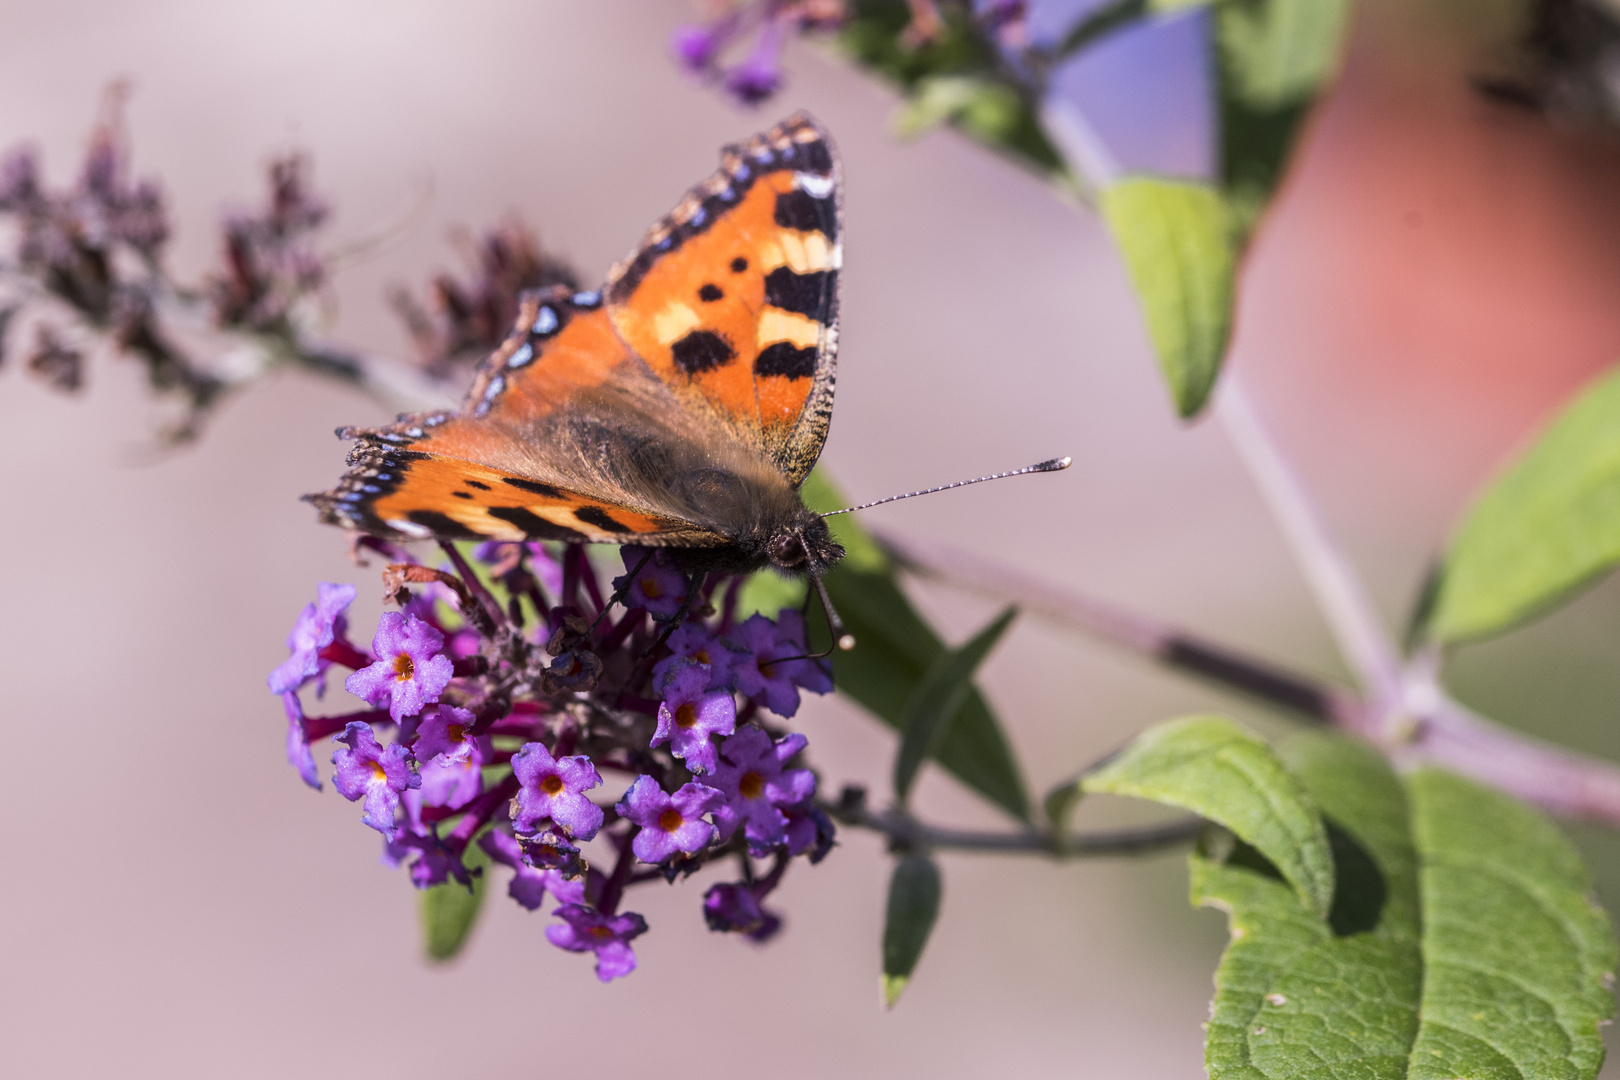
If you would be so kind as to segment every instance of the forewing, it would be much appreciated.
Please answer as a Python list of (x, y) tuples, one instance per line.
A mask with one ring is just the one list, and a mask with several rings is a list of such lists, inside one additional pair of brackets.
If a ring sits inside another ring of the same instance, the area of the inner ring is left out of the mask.
[(689, 193), (673, 212), (650, 231), (639, 248), (610, 272), (605, 291), (608, 310), (620, 336), (685, 407), (760, 452), (796, 487), (819, 457), (831, 415), (835, 380), (841, 205), (840, 169), (831, 141), (813, 120), (800, 113), (768, 131), (723, 151), (721, 169)]

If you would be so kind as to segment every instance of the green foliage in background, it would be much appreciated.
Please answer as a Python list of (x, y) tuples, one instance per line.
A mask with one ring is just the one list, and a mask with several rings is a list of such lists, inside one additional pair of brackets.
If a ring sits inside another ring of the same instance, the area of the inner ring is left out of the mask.
[(470, 843), (463, 855), (463, 863), (473, 876), (471, 889), (453, 880), (423, 890), (418, 897), (419, 922), (422, 928), (424, 953), (431, 961), (444, 962), (455, 957), (465, 946), (483, 905), (485, 886), (484, 870), (489, 861), (482, 848), (475, 843)]
[[(899, 586), (890, 559), (850, 513), (828, 519), (834, 535), (849, 553), (824, 580), (834, 605), (858, 643), (857, 648), (833, 654), (836, 687), (892, 727), (902, 731), (907, 706), (929, 669), (947, 652), (944, 642), (915, 610)], [(980, 692), (969, 686), (931, 757), (965, 784), (1019, 820), (1029, 820), (1030, 803), (1021, 772), (1000, 724)], [(810, 508), (825, 511), (850, 505), (819, 468), (805, 482), (801, 493)], [(826, 641), (825, 624), (812, 604), (813, 640)]]
[(1446, 554), (1429, 629), (1431, 636), (1445, 643), (1499, 632), (1534, 616), (1620, 562), (1620, 373), (1612, 373), (1588, 388), (1556, 419), (1527, 452), (1490, 485), (1473, 506)]
[[(944, 123), (1069, 188), (1097, 188), (1100, 209), (1122, 249), (1178, 413), (1193, 417), (1206, 405), (1228, 347), (1241, 254), (1279, 184), (1307, 113), (1335, 71), (1350, 12), (1349, 0), (1115, 0), (1090, 10), (1054, 43), (1006, 49), (986, 32), (963, 3), (941, 3), (942, 31), (934, 40), (920, 43), (908, 34), (913, 10), (905, 0), (853, 0), (840, 45), (855, 62), (898, 86), (904, 95), (895, 128), (907, 136)], [(1041, 120), (1048, 80), (1060, 66), (1121, 31), (1154, 19), (1195, 16), (1206, 18), (1216, 72), (1214, 102), (1219, 152), (1214, 178), (1076, 177)]]

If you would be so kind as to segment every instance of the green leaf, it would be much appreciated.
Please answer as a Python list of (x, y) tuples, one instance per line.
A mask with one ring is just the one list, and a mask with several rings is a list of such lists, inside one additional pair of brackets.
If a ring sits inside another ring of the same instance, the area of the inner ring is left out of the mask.
[(927, 855), (917, 852), (904, 854), (897, 862), (891, 878), (887, 902), (882, 945), (883, 969), (882, 990), (885, 1007), (893, 1007), (908, 984), (937, 918), (941, 899), (942, 887), (939, 869)]
[(436, 962), (445, 962), (455, 957), (465, 945), (481, 909), (485, 886), (483, 870), (489, 863), (482, 847), (470, 842), (462, 856), (464, 864), (474, 875), (471, 890), (453, 880), (423, 890), (419, 897), (419, 920), (422, 926), (424, 951), (429, 959)]
[(744, 583), (737, 602), (736, 616), (739, 620), (748, 618), (756, 612), (774, 620), (783, 609), (796, 609), (802, 606), (807, 592), (807, 582), (788, 578), (770, 569), (754, 572)]
[(953, 122), (969, 133), (986, 142), (1003, 141), (1020, 122), (1022, 102), (1017, 93), (1004, 83), (978, 77), (954, 76), (929, 76), (919, 81), (912, 96), (901, 108), (895, 118), (896, 133), (903, 138), (915, 137), (946, 122)]
[[(963, 78), (996, 89), (979, 95), (970, 107), (954, 110), (942, 118), (994, 150), (1044, 175), (1062, 174), (1064, 164), (1039, 124), (1033, 87), (1022, 85), (1008, 73), (1001, 46), (964, 5), (941, 6), (942, 32), (935, 40), (917, 43), (905, 34), (913, 15), (907, 0), (847, 0), (838, 43), (856, 64), (896, 85), (908, 97), (927, 93), (927, 83), (940, 78)], [(920, 104), (922, 112), (938, 111), (938, 102)]]
[(997, 644), (1017, 613), (1017, 608), (1009, 607), (975, 636), (958, 648), (942, 652), (928, 668), (913, 690), (900, 717), (901, 739), (895, 761), (893, 782), (897, 800), (903, 805), (908, 801), (911, 788), (923, 762), (936, 753), (953, 720), (960, 712), (977, 670)]
[(1180, 415), (1193, 416), (1203, 407), (1216, 380), (1230, 335), (1236, 269), (1233, 222), (1222, 193), (1206, 184), (1135, 175), (1121, 180), (1101, 191), (1100, 208), (1118, 243), (1147, 321), (1150, 337)]
[(1308, 109), (1334, 71), (1348, 22), (1349, 0), (1229, 0), (1215, 5), (1221, 133), (1221, 179), (1240, 235), (1248, 235), (1275, 190)]
[(1605, 918), (1589, 898), (1590, 881), (1567, 840), (1538, 813), (1504, 796), (1439, 771), (1419, 771), (1403, 787), (1376, 751), (1338, 738), (1312, 735), (1288, 744), (1284, 755), (1329, 822), (1339, 880), (1330, 919), (1324, 924), (1265, 864), (1238, 851), (1222, 863), (1207, 853), (1191, 856), (1193, 901), (1227, 911), (1233, 936), (1219, 967), (1206, 1044), (1206, 1065), (1212, 1080), (1351, 1077), (1361, 1080), (1494, 1080), (1527, 1077), (1591, 1078), (1603, 1059), (1598, 1025), (1614, 1012), (1605, 984), (1615, 965), (1615, 945)]
[(1604, 376), (1577, 397), (1518, 461), (1493, 481), (1474, 505), (1447, 552), (1429, 632), (1437, 639), (1449, 641), (1499, 632), (1539, 613), (1620, 562), (1620, 371)]
[[(906, 703), (930, 666), (946, 651), (944, 644), (912, 606), (899, 587), (887, 557), (850, 513), (828, 519), (835, 537), (849, 553), (824, 580), (831, 600), (857, 641), (856, 648), (833, 655), (835, 681), (838, 691), (851, 697), (891, 727), (899, 728)], [(999, 724), (982, 695), (973, 688), (950, 723), (933, 759), (967, 786), (1021, 821), (1029, 821), (1029, 800), (1019, 768)], [(806, 482), (800, 492), (812, 509), (831, 510), (851, 505), (819, 469)], [(824, 625), (812, 638), (826, 641)]]
[(1272, 863), (1300, 897), (1308, 910), (1320, 917), (1328, 914), (1333, 890), (1333, 863), (1324, 826), (1308, 794), (1266, 743), (1238, 725), (1221, 717), (1194, 716), (1159, 724), (1140, 735), (1121, 752), (1082, 778), (1084, 792), (1135, 796), (1183, 808), (1222, 825)]

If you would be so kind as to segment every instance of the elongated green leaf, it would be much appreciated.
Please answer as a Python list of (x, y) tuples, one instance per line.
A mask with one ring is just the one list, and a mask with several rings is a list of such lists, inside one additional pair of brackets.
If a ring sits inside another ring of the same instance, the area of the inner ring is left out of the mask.
[(453, 880), (421, 891), (419, 898), (419, 919), (422, 927), (424, 951), (430, 960), (444, 962), (454, 958), (464, 946), (478, 917), (484, 899), (485, 879), (481, 872), (489, 861), (481, 847), (474, 843), (468, 845), (463, 857), (464, 864), (475, 873), (471, 890)]
[(1220, 717), (1194, 716), (1160, 724), (1143, 733), (1116, 756), (1082, 778), (1083, 791), (1132, 796), (1181, 807), (1222, 825), (1270, 861), (1300, 896), (1306, 908), (1320, 918), (1328, 913), (1333, 891), (1333, 863), (1325, 830), (1311, 799), (1269, 746), (1256, 736), (1231, 721)]
[[(945, 645), (911, 605), (897, 583), (886, 556), (851, 514), (828, 519), (835, 537), (849, 553), (824, 581), (836, 608), (857, 640), (856, 648), (833, 655), (836, 687), (892, 727), (899, 728), (905, 704), (931, 664), (945, 652)], [(1029, 800), (1020, 771), (998, 722), (977, 688), (970, 691), (942, 739), (934, 759), (959, 780), (1021, 821), (1029, 820)], [(807, 480), (801, 492), (808, 506), (825, 511), (850, 505), (819, 469)], [(826, 641), (824, 624), (817, 633), (818, 640)]]
[(935, 863), (926, 854), (911, 852), (897, 860), (891, 879), (887, 902), (882, 945), (883, 972), (882, 991), (885, 1007), (893, 1007), (908, 984), (937, 919), (942, 893), (941, 875)]
[(1223, 863), (1202, 854), (1191, 857), (1193, 901), (1227, 911), (1233, 936), (1219, 967), (1206, 1047), (1206, 1065), (1212, 1080), (1354, 1077), (1360, 1080), (1493, 1080), (1536, 1077), (1592, 1078), (1602, 1060), (1598, 1024), (1614, 1011), (1604, 984), (1615, 964), (1615, 946), (1605, 918), (1588, 897), (1589, 881), (1567, 840), (1542, 816), (1509, 798), (1440, 772), (1420, 771), (1403, 787), (1376, 752), (1337, 738), (1310, 735), (1285, 747), (1285, 756), (1328, 819), (1339, 873), (1330, 920), (1318, 920), (1265, 865), (1240, 853)]
[(1493, 482), (1473, 506), (1446, 555), (1431, 624), (1431, 635), (1447, 642), (1497, 632), (1527, 619), (1620, 562), (1620, 371), (1601, 378), (1571, 403), (1524, 455)]
[(918, 681), (901, 715), (900, 728), (902, 735), (894, 766), (894, 787), (897, 800), (903, 805), (909, 798), (910, 790), (923, 762), (934, 755), (966, 698), (977, 670), (997, 644), (1017, 613), (1016, 608), (1009, 607), (975, 636), (958, 648), (941, 653)]
[(1221, 109), (1221, 178), (1239, 234), (1246, 236), (1252, 229), (1279, 182), (1305, 115), (1336, 67), (1348, 19), (1349, 0), (1240, 0), (1215, 4), (1215, 29), (1218, 46), (1218, 81)]
[(1187, 417), (1199, 412), (1213, 388), (1229, 338), (1233, 308), (1235, 263), (1233, 222), (1222, 194), (1208, 184), (1135, 175), (1118, 181), (1101, 191), (1100, 208), (1119, 246), (1146, 318), (1150, 337), (1179, 413)]

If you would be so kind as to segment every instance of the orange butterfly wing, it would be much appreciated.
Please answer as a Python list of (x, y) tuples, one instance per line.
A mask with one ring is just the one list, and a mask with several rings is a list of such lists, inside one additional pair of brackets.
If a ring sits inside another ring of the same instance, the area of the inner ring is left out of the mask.
[(832, 408), (837, 330), (839, 170), (831, 144), (816, 123), (801, 115), (722, 153), (722, 169), (692, 192), (609, 277), (603, 294), (553, 290), (527, 297), (511, 336), (482, 364), (460, 413), (424, 414), (381, 428), (339, 432), (358, 441), (339, 486), (309, 498), (327, 522), (399, 539), (554, 539), (717, 548), (755, 530), (765, 505), (798, 504), (793, 492), (819, 456)]
[(581, 395), (626, 382), (656, 393), (658, 389), (638, 360), (627, 352), (601, 308), (576, 304), (562, 289), (526, 298), (515, 331), (480, 368), (461, 414), (439, 413), (405, 417), (389, 427), (338, 432), (359, 442), (349, 455), (350, 470), (333, 491), (307, 497), (329, 523), (397, 539), (543, 539), (711, 546), (725, 539), (684, 519), (648, 511), (616, 486), (585, 475), (551, 444), (570, 429), (547, 423), (573, 413)]
[(829, 139), (814, 121), (801, 114), (748, 141), (723, 150), (721, 169), (687, 195), (674, 211), (649, 232), (639, 249), (611, 271), (605, 289), (608, 310), (621, 337), (690, 411), (707, 416), (742, 441), (761, 449), (795, 488), (820, 456), (832, 409), (836, 362), (841, 179), (837, 158)]

